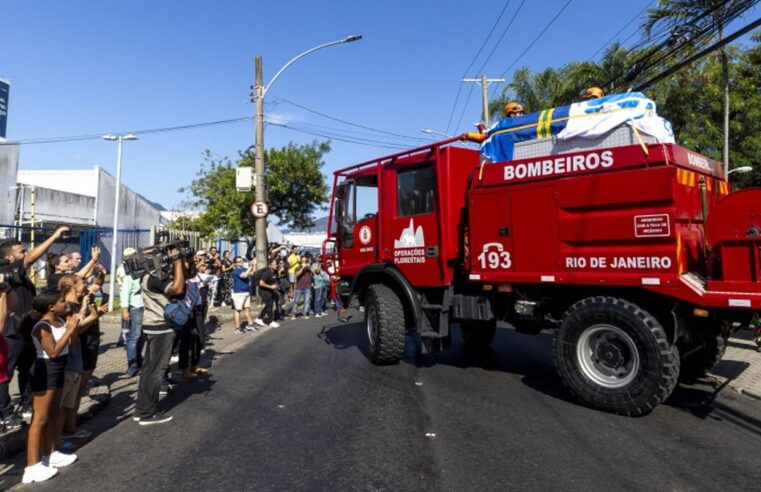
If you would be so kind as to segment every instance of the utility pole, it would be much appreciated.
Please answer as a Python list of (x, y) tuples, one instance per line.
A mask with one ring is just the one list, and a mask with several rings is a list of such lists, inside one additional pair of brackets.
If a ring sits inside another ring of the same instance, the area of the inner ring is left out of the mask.
[(462, 82), (475, 83), (480, 83), (482, 88), (483, 122), (484, 126), (488, 128), (490, 119), (488, 104), (488, 87), (490, 83), (496, 83), (505, 82), (505, 78), (493, 79), (488, 79), (485, 73), (479, 78), (466, 78), (462, 79)]
[[(254, 89), (255, 109), (255, 202), (265, 202), (264, 156), (264, 146), (263, 142), (264, 134), (264, 123), (263, 108), (264, 92), (262, 70), (262, 56), (255, 56), (255, 85)], [(267, 217), (255, 217), (255, 243), (257, 270), (266, 266), (267, 258), (267, 248), (266, 225)]]

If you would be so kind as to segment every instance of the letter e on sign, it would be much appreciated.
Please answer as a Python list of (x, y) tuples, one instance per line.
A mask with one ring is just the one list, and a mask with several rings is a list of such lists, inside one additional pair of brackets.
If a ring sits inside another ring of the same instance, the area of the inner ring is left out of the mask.
[(267, 216), (268, 212), (268, 205), (264, 202), (258, 201), (251, 204), (251, 211), (252, 215), (256, 218), (262, 218)]

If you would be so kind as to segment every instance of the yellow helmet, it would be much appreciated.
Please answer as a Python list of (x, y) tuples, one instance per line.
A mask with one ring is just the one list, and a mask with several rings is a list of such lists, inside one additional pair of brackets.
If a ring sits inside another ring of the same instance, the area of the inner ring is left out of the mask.
[(505, 117), (510, 117), (518, 115), (521, 115), (525, 113), (524, 107), (518, 102), (513, 101), (508, 103), (504, 106), (504, 111)]
[(596, 99), (604, 97), (605, 93), (601, 88), (593, 86), (588, 88), (584, 90), (580, 93), (580, 98), (585, 101), (592, 99)]

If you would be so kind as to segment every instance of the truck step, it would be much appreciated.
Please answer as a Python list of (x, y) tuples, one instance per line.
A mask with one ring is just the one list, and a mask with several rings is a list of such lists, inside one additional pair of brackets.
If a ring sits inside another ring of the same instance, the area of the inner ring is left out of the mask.
[(421, 304), (421, 308), (425, 310), (442, 310), (443, 308), (444, 307), (440, 304), (427, 304), (423, 303), (425, 304)]
[(421, 332), (420, 336), (424, 338), (438, 339), (445, 338), (446, 335), (443, 335), (437, 332), (431, 331), (424, 331), (426, 332)]

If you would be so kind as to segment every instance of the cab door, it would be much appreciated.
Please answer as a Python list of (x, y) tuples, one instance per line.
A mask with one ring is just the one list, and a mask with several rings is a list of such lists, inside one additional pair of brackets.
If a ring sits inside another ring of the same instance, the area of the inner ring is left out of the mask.
[(362, 175), (346, 179), (337, 189), (336, 198), (336, 238), (339, 254), (340, 271), (342, 276), (354, 276), (363, 266), (377, 262), (378, 244), (378, 229), (377, 225), (378, 195), (377, 175)]
[(384, 171), (384, 197), (388, 197), (383, 204), (384, 210), (383, 239), (384, 256), (395, 265), (414, 286), (440, 286), (443, 282), (443, 274), (439, 249), (441, 245), (438, 222), (438, 193), (435, 161), (391, 166)]

